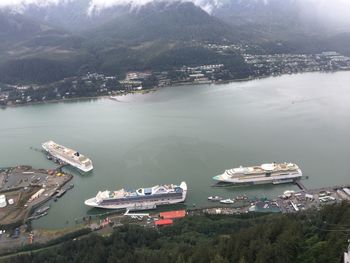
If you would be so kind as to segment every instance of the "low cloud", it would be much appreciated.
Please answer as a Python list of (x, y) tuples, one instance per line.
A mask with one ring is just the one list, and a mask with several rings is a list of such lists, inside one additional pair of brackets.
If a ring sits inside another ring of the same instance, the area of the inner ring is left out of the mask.
[[(96, 12), (98, 12), (104, 9), (119, 5), (129, 5), (133, 8), (147, 4), (151, 2), (156, 2), (154, 1), (163, 2), (176, 2), (180, 0), (90, 0), (88, 11), (89, 14)], [(213, 9), (220, 6), (221, 2), (221, 0), (181, 0), (179, 1), (188, 2), (192, 2), (203, 9), (209, 13), (211, 13)]]
[(315, 14), (319, 20), (323, 20), (326, 23), (333, 23), (341, 25), (342, 24), (350, 24), (350, 0), (310, 0), (308, 1), (302, 1), (302, 8), (304, 8)]
[[(86, 0), (88, 7), (86, 11), (90, 14), (119, 5), (129, 5), (132, 7), (136, 7), (140, 6), (156, 1), (163, 2), (174, 2), (179, 0)], [(76, 0), (0, 0), (0, 8), (9, 8), (18, 11), (23, 11), (26, 7), (35, 5), (36, 6), (43, 7), (53, 5), (64, 4), (69, 2), (78, 1)], [(206, 11), (210, 13), (214, 8), (220, 6), (221, 0), (180, 0), (184, 2), (192, 2), (197, 5), (201, 7)]]
[[(299, 5), (303, 13), (308, 15), (311, 19), (316, 18), (324, 23), (337, 24), (350, 24), (350, 0), (290, 0)], [(155, 1), (175, 2), (179, 0), (85, 0), (87, 8), (86, 12), (91, 14), (118, 5), (129, 5), (132, 7), (136, 7)], [(78, 0), (0, 0), (0, 8), (10, 8), (16, 10), (23, 10), (28, 6), (33, 5), (45, 7), (45, 6), (62, 4)], [(234, 1), (247, 4), (248, 6), (260, 1), (267, 5), (274, 2), (279, 1), (277, 0), (180, 0), (186, 2), (192, 2), (201, 7), (210, 14), (215, 9)], [(282, 2), (287, 1), (285, 0), (278, 0)]]
[(58, 5), (56, 4), (65, 3), (71, 1), (75, 1), (73, 0), (1, 0), (0, 3), (0, 8), (25, 8), (25, 7), (30, 5), (43, 6)]

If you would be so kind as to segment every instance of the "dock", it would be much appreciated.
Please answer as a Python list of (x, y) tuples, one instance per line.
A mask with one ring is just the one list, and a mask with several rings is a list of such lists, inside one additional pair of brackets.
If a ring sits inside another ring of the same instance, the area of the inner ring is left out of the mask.
[(307, 189), (303, 183), (302, 184), (301, 180), (296, 180), (295, 183), (300, 189), (302, 191), (307, 191)]
[(34, 211), (52, 198), (56, 191), (64, 186), (67, 182), (71, 180), (73, 176), (69, 174), (62, 174), (58, 176), (50, 170), (40, 169), (35, 169), (29, 166), (17, 166), (0, 171), (0, 195), (2, 196), (1, 207), (2, 212), (0, 215), (0, 225), (4, 226), (17, 224), (20, 225), (26, 221), (32, 215)]
[(64, 164), (60, 164), (55, 170), (58, 172), (62, 173), (62, 169), (70, 164), (62, 163)]

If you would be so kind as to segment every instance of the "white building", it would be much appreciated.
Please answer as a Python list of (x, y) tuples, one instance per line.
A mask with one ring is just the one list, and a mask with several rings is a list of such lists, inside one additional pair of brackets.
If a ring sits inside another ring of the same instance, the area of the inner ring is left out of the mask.
[(6, 207), (7, 205), (6, 199), (5, 195), (0, 195), (0, 208)]
[(344, 252), (344, 263), (350, 263), (350, 240), (348, 240), (349, 242), (348, 251), (346, 252)]

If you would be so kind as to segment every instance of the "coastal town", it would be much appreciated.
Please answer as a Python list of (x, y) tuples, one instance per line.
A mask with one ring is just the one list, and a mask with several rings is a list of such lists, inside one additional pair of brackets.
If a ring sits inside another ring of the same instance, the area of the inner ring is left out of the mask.
[[(146, 93), (155, 89), (170, 86), (205, 84), (217, 84), (243, 80), (233, 71), (235, 70), (224, 64), (207, 64), (195, 66), (183, 66), (179, 68), (174, 68), (170, 70), (156, 71), (149, 70), (143, 71), (128, 71), (123, 79), (121, 76), (112, 76), (94, 72), (91, 72), (81, 76), (67, 78), (54, 83), (42, 85), (26, 84), (0, 85), (0, 106), (4, 107), (9, 106), (84, 98), (93, 98), (107, 96), (117, 96), (132, 93)], [(233, 52), (237, 52), (241, 54), (247, 67), (247, 71), (244, 76), (244, 80), (287, 74), (293, 74), (307, 72), (330, 72), (350, 70), (350, 58), (336, 52), (331, 51), (318, 54), (261, 54), (249, 53), (250, 46), (238, 45), (229, 45), (207, 44), (206, 48), (214, 50), (219, 54), (223, 54), (229, 56)]]
[[(316, 189), (307, 189), (300, 179), (294, 182), (301, 191), (288, 190), (276, 197), (269, 199), (265, 197), (232, 196), (228, 197), (211, 196), (207, 198), (211, 205), (204, 207), (197, 207), (186, 204), (181, 204), (165, 210), (147, 211), (142, 212), (136, 211), (106, 211), (75, 220), (75, 227), (62, 231), (47, 231), (32, 228), (30, 222), (47, 215), (50, 206), (50, 202), (59, 198), (68, 190), (73, 189), (72, 185), (65, 186), (72, 179), (72, 175), (63, 172), (61, 164), (58, 168), (49, 170), (37, 169), (27, 166), (22, 166), (0, 169), (0, 205), (1, 209), (0, 218), (0, 253), (8, 253), (35, 244), (42, 244), (56, 240), (77, 238), (93, 232), (104, 235), (121, 226), (133, 224), (148, 228), (157, 228), (169, 226), (185, 217), (206, 215), (213, 216), (217, 215), (232, 216), (253, 215), (259, 213), (295, 213), (313, 209), (319, 209), (326, 205), (341, 203), (350, 201), (350, 185), (327, 187)], [(233, 200), (227, 203), (226, 200)]]
[[(197, 206), (186, 202), (187, 191), (191, 190), (184, 181), (179, 185), (157, 185), (153, 187), (130, 190), (123, 189), (112, 192), (108, 191), (100, 192), (95, 197), (85, 200), (84, 205), (100, 209), (98, 213), (88, 214), (74, 220), (74, 225), (60, 230), (48, 230), (33, 228), (32, 221), (44, 217), (49, 213), (53, 202), (58, 201), (69, 190), (74, 191), (74, 185), (67, 183), (74, 178), (72, 174), (65, 172), (64, 167), (69, 166), (85, 173), (89, 172), (94, 168), (90, 159), (77, 151), (51, 141), (42, 144), (42, 150), (34, 148), (31, 149), (42, 153), (46, 158), (56, 164), (56, 168), (50, 169), (39, 169), (23, 165), (0, 169), (0, 254), (9, 254), (41, 246), (57, 244), (67, 240), (74, 240), (87, 236), (91, 233), (106, 235), (123, 226), (136, 225), (143, 228), (159, 229), (172, 225), (186, 217), (207, 216), (233, 216), (238, 218), (242, 216), (253, 216), (263, 213), (280, 213), (285, 214), (296, 213), (311, 210), (319, 210), (326, 205), (337, 204), (350, 201), (350, 185), (345, 185), (312, 189), (307, 189), (302, 181), (309, 176), (302, 176), (302, 170), (294, 163), (268, 163), (258, 166), (234, 168), (212, 178), (218, 182), (210, 187), (214, 192), (216, 187), (223, 188), (237, 187), (248, 184), (252, 187), (256, 187), (257, 182), (264, 184), (295, 184), (300, 190), (286, 190), (278, 196), (270, 197), (234, 196), (233, 192), (226, 192), (225, 196), (208, 196), (207, 201), (210, 205)], [(158, 205), (164, 207), (160, 210)]]
[[(182, 206), (178, 206), (176, 210), (171, 210), (160, 212), (131, 212), (133, 211), (119, 212), (113, 211), (86, 217), (82, 219), (76, 220), (76, 224), (75, 228), (65, 231), (46, 231), (39, 229), (28, 229), (27, 224), (16, 227), (9, 228), (3, 226), (0, 232), (0, 237), (1, 253), (7, 253), (21, 247), (28, 245), (44, 243), (61, 237), (68, 234), (74, 237), (84, 236), (92, 232), (103, 235), (107, 234), (115, 229), (124, 225), (134, 224), (148, 228), (154, 228), (165, 227), (174, 223), (187, 216), (212, 215), (239, 216), (257, 213), (295, 213), (309, 209), (319, 209), (323, 206), (343, 202), (348, 202), (350, 199), (350, 185), (344, 186), (327, 187), (319, 189), (295, 191), (286, 191), (275, 199), (269, 200), (265, 198), (249, 198), (245, 196), (231, 197), (236, 201), (232, 204), (222, 204), (213, 202), (212, 206), (199, 208)], [(18, 204), (13, 204), (12, 207), (18, 207)]]

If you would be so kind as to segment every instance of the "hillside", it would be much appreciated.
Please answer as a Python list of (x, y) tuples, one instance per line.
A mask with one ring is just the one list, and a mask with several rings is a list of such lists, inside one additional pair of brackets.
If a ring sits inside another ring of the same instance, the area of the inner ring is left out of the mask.
[(71, 34), (47, 24), (19, 14), (15, 14), (8, 12), (0, 12), (0, 82), (9, 83), (15, 83), (19, 82), (26, 83), (46, 83), (62, 79), (62, 78), (76, 74), (77, 70), (89, 59), (89, 56), (82, 46), (83, 38)]
[(304, 213), (284, 215), (276, 214), (262, 216), (256, 215), (247, 215), (239, 217), (227, 216), (190, 216), (178, 222), (173, 226), (162, 228), (158, 230), (151, 228), (144, 228), (133, 225), (126, 225), (118, 228), (108, 237), (93, 235), (82, 240), (67, 242), (58, 247), (30, 255), (13, 257), (8, 262), (12, 263), (37, 262), (91, 262), (95, 263), (104, 262), (241, 262), (249, 263), (258, 262), (280, 263), (282, 258), (285, 263), (316, 262), (320, 263), (341, 262), (342, 254), (346, 250), (348, 237), (347, 229), (350, 224), (350, 205), (346, 203), (325, 207), (320, 211), (309, 211)]
[(301, 39), (305, 37), (311, 38), (320, 36), (326, 32), (326, 28), (324, 24), (320, 22), (314, 14), (309, 13), (305, 5), (307, 1), (291, 0), (287, 0), (283, 1), (279, 0), (271, 0), (267, 1), (259, 0), (247, 0), (245, 1), (234, 0), (230, 1), (223, 1), (221, 5), (213, 11), (213, 15), (221, 19), (235, 28), (240, 27), (246, 29), (252, 41), (263, 41), (286, 40), (290, 40)]
[(129, 12), (131, 6), (127, 5), (119, 5), (106, 9), (93, 11), (89, 12), (89, 8), (90, 0), (76, 0), (72, 1), (57, 1), (57, 3), (52, 5), (29, 5), (23, 10), (23, 14), (28, 17), (34, 18), (62, 29), (71, 32), (76, 33), (102, 25), (107, 22), (120, 15)]
[[(21, 14), (6, 10), (0, 11), (0, 82), (11, 83), (50, 83), (66, 77), (83, 74), (89, 71), (115, 75), (121, 79), (127, 70), (165, 70), (186, 65), (193, 65), (219, 63), (230, 64), (236, 71), (241, 67), (241, 72), (247, 72), (247, 67), (238, 51), (230, 56), (205, 48), (204, 43), (233, 44), (247, 44), (255, 47), (249, 52), (263, 54), (286, 53), (317, 53), (333, 50), (350, 56), (350, 33), (336, 30), (332, 34), (321, 20), (307, 15), (305, 9), (301, 9), (302, 0), (244, 0), (220, 1), (204, 0), (199, 2), (203, 8), (212, 10), (210, 14), (191, 2), (174, 1), (170, 2), (158, 1), (135, 7), (127, 4), (119, 5), (88, 13), (89, 1), (83, 0), (74, 0), (55, 5), (42, 6), (28, 5)], [(239, 75), (245, 77), (245, 73)]]
[[(0, 82), (11, 83), (49, 83), (60, 79), (89, 71), (99, 72), (121, 76), (128, 70), (167, 69), (184, 65), (192, 65), (216, 63), (222, 63), (228, 59), (210, 50), (201, 47), (196, 44), (202, 41), (221, 42), (232, 38), (230, 27), (216, 18), (211, 16), (200, 8), (191, 3), (175, 2), (171, 4), (160, 3), (152, 3), (125, 13), (100, 26), (97, 25), (79, 35), (49, 26), (45, 22), (40, 23), (32, 19), (33, 23), (32, 30), (20, 35), (23, 39), (12, 39), (8, 37), (10, 45), (6, 46), (0, 56)], [(17, 13), (16, 17), (25, 21), (30, 19)], [(238, 59), (239, 65), (243, 65), (242, 59)], [(18, 27), (22, 28), (22, 24), (18, 21)]]
[(4, 11), (0, 11), (0, 40), (2, 45), (9, 42), (14, 41), (22, 41), (27, 39), (31, 37), (32, 35), (43, 34), (53, 29), (40, 23), (32, 19), (23, 16), (19, 14)]
[(223, 22), (207, 13), (199, 7), (189, 2), (173, 2), (169, 3), (163, 2), (153, 2), (133, 10), (118, 17), (108, 22), (104, 25), (96, 28), (87, 32), (88, 35), (104, 41), (111, 41), (134, 42), (140, 43), (149, 41), (162, 40), (181, 41), (204, 40), (208, 40), (220, 42), (226, 39), (233, 39), (232, 29)]

